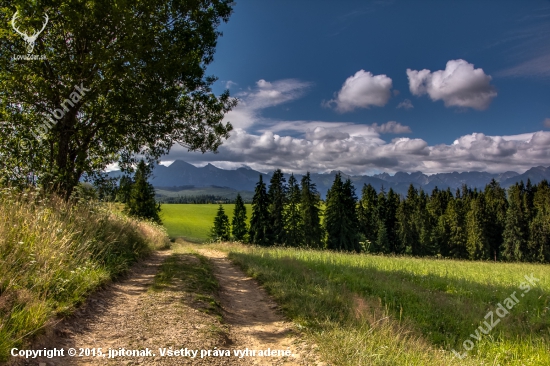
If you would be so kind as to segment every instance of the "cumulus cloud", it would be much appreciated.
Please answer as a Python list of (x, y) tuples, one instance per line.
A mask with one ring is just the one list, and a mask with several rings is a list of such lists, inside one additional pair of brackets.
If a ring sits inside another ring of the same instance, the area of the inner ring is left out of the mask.
[(241, 129), (237, 129), (232, 136), (220, 149), (220, 154), (205, 154), (189, 153), (180, 147), (176, 147), (166, 160), (182, 159), (195, 164), (203, 164), (213, 162), (227, 168), (237, 168), (244, 163), (260, 171), (270, 171), (277, 168), (297, 172), (329, 172), (333, 170), (340, 170), (352, 174), (362, 174), (375, 169), (389, 172), (404, 171), (422, 171), (426, 173), (479, 170), (494, 172), (513, 170), (520, 172), (537, 165), (547, 165), (550, 160), (550, 132), (546, 131), (512, 136), (488, 136), (481, 133), (473, 133), (459, 137), (451, 144), (428, 145), (425, 140), (399, 137), (387, 142), (372, 135), (352, 134), (343, 130), (335, 131), (320, 126), (309, 130), (301, 137), (284, 136), (270, 131), (266, 131), (258, 135), (251, 134)]
[(406, 99), (404, 100), (398, 104), (397, 108), (403, 108), (407, 110), (410, 109), (414, 108), (413, 104), (412, 103), (409, 99)]
[(520, 172), (537, 165), (547, 165), (550, 160), (550, 130), (507, 136), (488, 136), (481, 133), (473, 133), (458, 137), (452, 144), (430, 145), (422, 139), (398, 136), (390, 141), (381, 138), (385, 134), (404, 134), (412, 132), (410, 128), (395, 121), (378, 124), (305, 120), (279, 121), (262, 117), (261, 110), (291, 101), (301, 96), (310, 85), (297, 80), (268, 81), (259, 80), (254, 87), (240, 94), (242, 105), (231, 113), (241, 119), (241, 127), (232, 120), (236, 127), (231, 136), (219, 149), (219, 154), (189, 152), (183, 147), (175, 145), (169, 155), (164, 157), (163, 161), (184, 160), (197, 165), (203, 165), (210, 162), (220, 167), (234, 169), (246, 164), (254, 169), (266, 172), (278, 168), (298, 173), (309, 172), (329, 172), (333, 170), (340, 170), (350, 174), (364, 174), (382, 170), (390, 173), (398, 171), (422, 171), (426, 173), (478, 170), (497, 172), (512, 170)]
[(448, 61), (445, 70), (440, 70), (432, 72), (426, 69), (420, 71), (407, 69), (407, 74), (409, 81), (409, 88), (412, 94), (418, 96), (428, 94), (433, 101), (443, 100), (446, 107), (455, 106), (483, 110), (487, 108), (497, 93), (494, 87), (490, 84), (491, 76), (485, 74), (481, 68), (475, 69), (473, 64), (461, 59)]
[(391, 95), (392, 79), (385, 75), (373, 75), (371, 72), (360, 70), (353, 75), (347, 78), (342, 87), (336, 94), (334, 99), (324, 102), (323, 105), (329, 107), (333, 107), (340, 113), (350, 112), (358, 108), (369, 108), (372, 106), (377, 106), (381, 107), (386, 105)]
[(550, 128), (550, 118), (546, 118), (543, 122), (543, 125), (548, 128)]

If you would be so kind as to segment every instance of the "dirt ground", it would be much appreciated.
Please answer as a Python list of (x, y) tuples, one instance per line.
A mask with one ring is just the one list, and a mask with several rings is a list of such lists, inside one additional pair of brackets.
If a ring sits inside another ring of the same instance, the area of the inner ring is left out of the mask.
[[(201, 311), (183, 289), (185, 284), (177, 282), (163, 291), (150, 291), (151, 286), (161, 264), (173, 252), (169, 251), (157, 252), (147, 260), (135, 266), (125, 279), (115, 283), (96, 293), (71, 317), (55, 325), (29, 349), (64, 348), (64, 357), (40, 358), (25, 361), (20, 358), (12, 358), (11, 365), (36, 365), (45, 366), (68, 365), (308, 365), (323, 364), (316, 360), (314, 349), (301, 339), (290, 323), (285, 321), (277, 311), (277, 306), (258, 285), (230, 262), (224, 253), (210, 250), (200, 250), (200, 254), (211, 260), (220, 288), (218, 295), (222, 310), (222, 319), (218, 316)], [(117, 351), (121, 348), (137, 351), (140, 355), (109, 358), (109, 349)], [(283, 352), (289, 350), (291, 356), (258, 356), (260, 350), (264, 353), (268, 350)], [(190, 263), (198, 258), (189, 254), (181, 257)], [(69, 348), (75, 349), (78, 355), (74, 357), (67, 356)], [(234, 352), (248, 350), (249, 354), (241, 357)], [(96, 351), (96, 356), (85, 356), (86, 348), (90, 352)], [(257, 352), (255, 357), (251, 356), (253, 349)], [(103, 356), (97, 356), (100, 347)], [(205, 353), (201, 359), (201, 349)], [(192, 351), (198, 352), (194, 358)], [(175, 351), (171, 356), (168, 351)], [(176, 355), (178, 351), (183, 355)]]

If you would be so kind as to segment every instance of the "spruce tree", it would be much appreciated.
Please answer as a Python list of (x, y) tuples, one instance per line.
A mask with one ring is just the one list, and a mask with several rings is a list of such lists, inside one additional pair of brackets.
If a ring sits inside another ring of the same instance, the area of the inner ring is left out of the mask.
[(487, 227), (487, 232), (490, 250), (490, 259), (497, 260), (501, 258), (501, 251), (503, 244), (503, 233), (505, 228), (506, 214), (508, 206), (508, 202), (506, 198), (506, 191), (500, 187), (499, 183), (492, 179), (490, 183), (485, 188), (484, 194), (486, 201)]
[(296, 179), (292, 174), (288, 181), (287, 204), (284, 211), (285, 218), (286, 246), (297, 247), (304, 245), (304, 230), (300, 207), (301, 195), (300, 188)]
[(332, 186), (327, 193), (325, 219), (325, 228), (327, 235), (327, 248), (334, 250), (355, 251), (360, 252), (358, 232), (358, 223), (356, 213), (356, 199), (353, 186), (348, 178), (345, 183), (342, 182), (340, 173), (337, 173)]
[(401, 254), (405, 252), (404, 248), (397, 235), (398, 229), (397, 213), (400, 202), (400, 196), (396, 193), (390, 188), (387, 195), (386, 206), (386, 212), (385, 227), (387, 231), (387, 235), (389, 244), (389, 249), (390, 253)]
[(488, 215), (486, 207), (485, 195), (481, 192), (476, 195), (470, 202), (469, 210), (466, 216), (467, 239), (466, 244), (469, 258), (475, 260), (486, 260), (491, 258), (491, 247), (489, 242), (488, 227), (489, 226)]
[(232, 233), (234, 241), (242, 242), (246, 242), (246, 235), (248, 230), (246, 222), (247, 217), (246, 210), (244, 203), (240, 194), (237, 194), (235, 203), (234, 214), (232, 220)]
[(398, 236), (405, 249), (405, 253), (416, 256), (421, 254), (420, 240), (415, 223), (415, 209), (417, 205), (418, 196), (418, 192), (411, 183), (408, 189), (407, 196), (400, 204), (397, 212), (398, 226)]
[(159, 216), (160, 208), (160, 204), (157, 204), (155, 200), (155, 189), (148, 181), (150, 174), (150, 169), (142, 159), (138, 164), (136, 172), (134, 176), (134, 182), (131, 187), (128, 201), (126, 203), (125, 211), (131, 216), (153, 221), (161, 225), (161, 221)]
[(528, 249), (527, 244), (529, 235), (528, 230), (528, 223), (526, 220), (527, 217), (524, 206), (525, 202), (524, 198), (525, 188), (522, 181), (510, 187), (508, 193), (509, 206), (506, 215), (505, 227), (503, 235), (503, 257), (508, 260), (513, 261), (524, 261), (528, 255)]
[(320, 214), (321, 210), (320, 208), (321, 200), (315, 184), (311, 180), (310, 173), (308, 172), (301, 178), (301, 197), (300, 208), (302, 220), (304, 245), (311, 248), (323, 248), (323, 229), (321, 226)]
[(271, 226), (269, 214), (269, 200), (266, 189), (266, 186), (261, 175), (256, 187), (252, 203), (252, 213), (249, 231), (249, 239), (251, 243), (257, 244), (263, 246), (268, 246), (273, 244), (273, 236), (271, 230)]
[(376, 240), (373, 244), (374, 252), (382, 253), (386, 254), (390, 252), (387, 223), (386, 224), (388, 213), (388, 202), (384, 188), (382, 186), (377, 198), (378, 203), (376, 213), (376, 219), (377, 233)]
[(529, 234), (528, 247), (530, 260), (537, 262), (546, 263), (550, 262), (550, 187), (547, 181), (543, 179), (537, 186), (533, 198), (533, 206), (536, 212), (534, 217), (529, 226)]
[(216, 241), (226, 241), (230, 240), (230, 225), (228, 216), (225, 213), (223, 206), (220, 204), (218, 209), (217, 214), (214, 220), (214, 225), (211, 232), (211, 238)]
[(377, 216), (378, 208), (378, 199), (376, 191), (371, 184), (364, 184), (360, 201), (359, 202), (357, 210), (360, 231), (371, 244), (371, 248), (375, 249), (374, 247), (376, 243), (378, 235), (378, 220)]
[(284, 214), (284, 209), (286, 204), (287, 194), (287, 188), (285, 184), (286, 181), (281, 170), (277, 168), (271, 178), (268, 192), (269, 202), (269, 220), (273, 236), (273, 242), (277, 244), (283, 244), (286, 242)]

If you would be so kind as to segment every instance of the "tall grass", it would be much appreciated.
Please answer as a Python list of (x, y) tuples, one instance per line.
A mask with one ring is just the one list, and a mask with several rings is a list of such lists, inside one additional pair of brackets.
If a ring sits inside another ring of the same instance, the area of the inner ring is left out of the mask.
[[(226, 244), (217, 247), (230, 252), (230, 258), (263, 283), (280, 304), (282, 309), (319, 347), (326, 360), (338, 365), (550, 365), (550, 266), (524, 263), (496, 263), (375, 256), (295, 249), (250, 247)], [(484, 316), (515, 291), (520, 300), (488, 335), (481, 334), (480, 342), (470, 337), (485, 320)], [(523, 298), (519, 285), (531, 273), (540, 280)], [(476, 343), (465, 359), (454, 357), (450, 349), (463, 353), (462, 343), (468, 339)]]
[(38, 191), (30, 190), (19, 194), (6, 187), (0, 191), (0, 361), (7, 360), (10, 349), (21, 345), (47, 325), (47, 321), (58, 315), (69, 314), (90, 292), (126, 271), (134, 261), (149, 254), (154, 249), (168, 246), (168, 236), (161, 226), (135, 220), (114, 212), (107, 205), (84, 203), (67, 203), (56, 197), (44, 198)]

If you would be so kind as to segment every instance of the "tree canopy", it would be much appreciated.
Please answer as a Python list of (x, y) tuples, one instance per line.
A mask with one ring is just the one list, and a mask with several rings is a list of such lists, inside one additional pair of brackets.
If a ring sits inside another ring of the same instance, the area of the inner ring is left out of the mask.
[[(221, 22), (227, 22), (232, 12), (231, 0), (208, 0), (186, 1), (145, 0), (127, 1), (116, 0), (38, 1), (34, 5), (26, 1), (6, 0), (1, 4), (0, 39), (0, 120), (3, 124), (0, 130), (0, 159), (3, 179), (12, 182), (38, 182), (67, 197), (82, 177), (96, 179), (109, 164), (118, 162), (122, 170), (131, 170), (141, 155), (151, 162), (166, 154), (176, 142), (201, 152), (216, 151), (232, 129), (231, 124), (222, 122), (223, 116), (237, 104), (227, 91), (220, 96), (215, 96), (210, 87), (217, 78), (206, 75), (206, 66), (212, 62), (218, 38), (221, 34), (217, 29)], [(18, 11), (17, 28), (30, 34), (41, 28), (47, 13), (48, 23), (34, 43), (33, 55), (46, 58), (35, 60), (13, 60), (14, 56), (27, 53), (27, 42), (12, 29), (11, 19)]]

